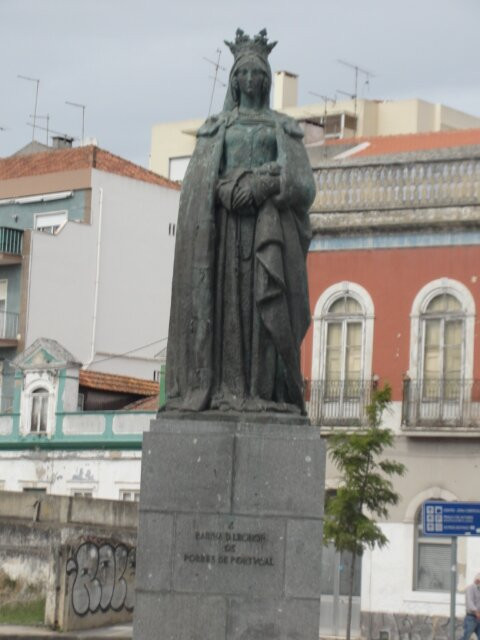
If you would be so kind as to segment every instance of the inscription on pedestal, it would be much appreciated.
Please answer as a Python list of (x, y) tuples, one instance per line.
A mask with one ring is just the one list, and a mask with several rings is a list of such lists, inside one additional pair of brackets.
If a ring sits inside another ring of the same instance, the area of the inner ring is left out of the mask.
[(179, 516), (177, 522), (177, 541), (175, 558), (174, 579), (176, 589), (183, 591), (200, 591), (210, 592), (217, 591), (220, 583), (225, 592), (234, 594), (247, 591), (275, 593), (282, 588), (284, 567), (285, 523), (279, 519), (259, 519), (244, 517), (218, 516)]
[(228, 525), (228, 531), (208, 531), (198, 530), (194, 531), (194, 538), (196, 542), (205, 540), (221, 546), (223, 552), (219, 553), (208, 554), (193, 552), (184, 554), (184, 562), (194, 562), (213, 564), (217, 563), (223, 565), (230, 564), (234, 565), (257, 566), (274, 566), (273, 556), (256, 555), (263, 554), (263, 549), (267, 542), (267, 536), (265, 532), (235, 532), (235, 523), (232, 519)]

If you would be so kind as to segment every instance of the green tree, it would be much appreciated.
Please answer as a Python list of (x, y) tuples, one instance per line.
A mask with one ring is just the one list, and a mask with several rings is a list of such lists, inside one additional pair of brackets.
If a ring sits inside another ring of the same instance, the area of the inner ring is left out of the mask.
[(384, 450), (393, 444), (393, 434), (391, 430), (381, 427), (383, 413), (388, 407), (391, 400), (391, 387), (387, 384), (382, 388), (374, 391), (367, 409), (368, 428), (352, 433), (337, 433), (331, 436), (328, 446), (329, 455), (341, 474), (341, 482), (336, 493), (326, 504), (324, 526), (324, 543), (333, 542), (337, 550), (350, 552), (352, 556), (349, 584), (346, 638), (350, 640), (355, 561), (357, 556), (361, 555), (366, 548), (383, 547), (389, 541), (374, 519), (385, 519), (388, 514), (388, 507), (398, 503), (399, 495), (394, 490), (390, 477), (405, 474), (406, 468), (402, 463), (380, 457)]

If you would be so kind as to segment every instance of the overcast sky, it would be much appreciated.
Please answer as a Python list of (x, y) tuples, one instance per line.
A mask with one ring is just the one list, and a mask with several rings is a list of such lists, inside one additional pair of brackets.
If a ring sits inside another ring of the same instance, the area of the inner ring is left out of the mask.
[[(417, 97), (437, 102), (480, 116), (480, 0), (33, 0), (0, 0), (0, 128), (0, 156), (9, 155), (32, 139), (32, 129), (26, 125), (34, 109), (35, 83), (16, 78), (18, 74), (40, 79), (37, 114), (50, 114), (50, 128), (81, 137), (81, 110), (64, 104), (66, 100), (86, 104), (86, 135), (97, 138), (100, 147), (148, 167), (151, 126), (157, 122), (207, 116), (212, 86), (212, 68), (203, 58), (215, 59), (217, 47), (222, 50), (220, 64), (228, 68), (233, 58), (222, 40), (232, 40), (238, 25), (251, 35), (266, 26), (270, 38), (279, 42), (270, 57), (273, 70), (285, 69), (299, 74), (299, 103), (304, 104), (317, 101), (309, 92), (334, 95), (338, 88), (353, 93), (353, 72), (336, 61), (346, 60), (375, 73), (368, 88), (361, 77), (359, 97), (390, 99)], [(213, 111), (221, 109), (224, 89), (217, 87)], [(35, 138), (45, 142), (45, 132), (39, 131)], [(220, 72), (220, 78), (226, 81), (228, 72)]]

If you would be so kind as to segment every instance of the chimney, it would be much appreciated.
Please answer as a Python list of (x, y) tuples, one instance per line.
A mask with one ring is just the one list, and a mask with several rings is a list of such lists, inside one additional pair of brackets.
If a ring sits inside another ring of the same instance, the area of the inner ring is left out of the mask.
[(289, 107), (293, 107), (297, 106), (298, 94), (298, 77), (297, 75), (287, 71), (278, 71), (274, 73), (274, 77), (273, 109), (277, 110)]
[(58, 135), (52, 137), (52, 145), (53, 149), (61, 149), (72, 148), (73, 138), (66, 135)]

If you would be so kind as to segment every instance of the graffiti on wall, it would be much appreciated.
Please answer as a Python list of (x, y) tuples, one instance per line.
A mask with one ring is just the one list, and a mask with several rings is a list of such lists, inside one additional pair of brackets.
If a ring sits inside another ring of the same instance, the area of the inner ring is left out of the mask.
[(66, 567), (66, 572), (73, 584), (70, 589), (72, 606), (75, 613), (79, 616), (83, 616), (89, 613), (105, 612), (109, 610), (118, 611), (122, 610), (133, 611), (134, 605), (134, 586), (136, 549), (121, 543), (116, 545), (106, 541), (97, 542), (89, 541), (81, 544), (68, 561)]

